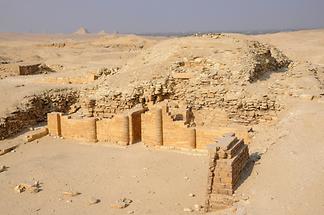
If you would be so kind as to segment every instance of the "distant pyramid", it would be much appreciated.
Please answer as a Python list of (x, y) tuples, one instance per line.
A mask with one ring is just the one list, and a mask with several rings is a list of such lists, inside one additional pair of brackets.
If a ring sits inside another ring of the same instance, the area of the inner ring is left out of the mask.
[(73, 33), (81, 35), (87, 34), (90, 32), (86, 29), (87, 28), (81, 27), (75, 32)]

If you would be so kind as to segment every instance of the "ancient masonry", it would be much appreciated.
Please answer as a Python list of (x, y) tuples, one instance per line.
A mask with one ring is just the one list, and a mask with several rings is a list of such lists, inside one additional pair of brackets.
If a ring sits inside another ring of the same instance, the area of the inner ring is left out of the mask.
[(240, 174), (241, 176), (242, 171), (247, 163), (249, 158), (249, 153), (248, 146), (244, 144), (243, 139), (238, 139), (234, 133), (225, 134), (223, 138), (219, 139), (217, 143), (208, 145), (209, 157), (208, 181), (207, 186), (207, 195), (205, 208), (206, 212), (222, 209), (232, 206), (234, 201), (232, 195), (239, 184)]
[(67, 88), (63, 88), (61, 89), (47, 90), (38, 94), (31, 96), (25, 97), (21, 102), (19, 106), (10, 110), (10, 114), (0, 118), (0, 140), (8, 137), (20, 131), (25, 128), (28, 128), (46, 120), (47, 113), (57, 111), (64, 113), (70, 113), (76, 111), (74, 108), (74, 104), (78, 101), (78, 91), (73, 89)]
[[(50, 135), (54, 136), (91, 142), (98, 142), (96, 141), (126, 145), (133, 144), (141, 141), (148, 146), (161, 146), (178, 148), (197, 149), (208, 149), (209, 161), (207, 192), (206, 203), (205, 208), (206, 212), (216, 210), (223, 209), (232, 206), (234, 201), (232, 195), (239, 184), (240, 176), (249, 158), (248, 146), (244, 143), (243, 139), (238, 139), (233, 132), (225, 134), (234, 128), (220, 128), (216, 130), (207, 130), (200, 128), (191, 127), (192, 116), (189, 109), (179, 121), (170, 113), (167, 102), (159, 105), (152, 105), (148, 109), (140, 108), (130, 111), (126, 114), (115, 115), (112, 119), (99, 119), (92, 117), (79, 118), (57, 112), (48, 113), (48, 131)], [(35, 137), (42, 136), (47, 132), (47, 129), (36, 134)], [(244, 136), (244, 133), (240, 133), (239, 136)], [(32, 140), (33, 136), (28, 137)]]
[(180, 120), (174, 118), (168, 110), (168, 105), (164, 104), (159, 106), (153, 105), (149, 110), (142, 108), (135, 109), (124, 114), (115, 115), (113, 118), (98, 119), (94, 117), (75, 117), (55, 112), (48, 114), (48, 124), (49, 134), (55, 136), (62, 136), (63, 138), (74, 139), (91, 142), (96, 142), (96, 141), (126, 145), (142, 142), (148, 146), (161, 146), (174, 148), (199, 149), (207, 149), (207, 145), (214, 142), (215, 139), (220, 137), (224, 134), (234, 130), (240, 136), (248, 139), (248, 135), (246, 131), (226, 127), (226, 128), (211, 129), (190, 127), (190, 119), (186, 119), (191, 115), (188, 114)]

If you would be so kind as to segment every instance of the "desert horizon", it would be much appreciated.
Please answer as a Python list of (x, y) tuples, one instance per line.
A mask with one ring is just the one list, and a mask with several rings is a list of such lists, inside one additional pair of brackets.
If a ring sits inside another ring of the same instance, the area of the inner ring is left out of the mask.
[[(27, 4), (15, 0), (0, 2), (0, 215), (34, 214), (106, 214), (175, 215), (198, 214), (221, 215), (293, 215), (322, 214), (324, 210), (324, 144), (324, 50), (323, 3), (319, 1), (252, 1), (248, 3), (221, 0), (201, 2), (190, 0), (154, 2), (86, 1), (45, 1), (33, 0)], [(240, 29), (234, 31), (219, 29)]]

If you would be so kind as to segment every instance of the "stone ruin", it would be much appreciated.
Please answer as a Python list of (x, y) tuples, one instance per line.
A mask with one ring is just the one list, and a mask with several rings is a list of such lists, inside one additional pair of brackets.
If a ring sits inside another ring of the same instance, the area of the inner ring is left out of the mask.
[(207, 150), (207, 144), (212, 143), (215, 139), (220, 137), (225, 133), (232, 131), (236, 132), (242, 137), (248, 140), (249, 136), (247, 131), (241, 129), (228, 127), (221, 127), (214, 129), (210, 129), (195, 127), (193, 120), (194, 116), (190, 109), (187, 109), (185, 113), (173, 115), (169, 110), (169, 106), (166, 101), (158, 105), (152, 105), (147, 108), (143, 108), (139, 107), (126, 112), (123, 114), (117, 114), (110, 118), (97, 118), (90, 115), (90, 117), (82, 117), (74, 115), (65, 115), (55, 112), (48, 114), (48, 127), (50, 135), (59, 136), (64, 138), (75, 139), (90, 142), (102, 142), (113, 143), (121, 145), (127, 145), (142, 142), (148, 146), (155, 146), (182, 149), (196, 149)]
[(0, 140), (11, 136), (12, 135), (17, 133), (22, 130), (38, 124), (45, 121), (47, 117), (47, 113), (57, 111), (64, 113), (70, 113), (76, 111), (76, 107), (73, 105), (78, 101), (79, 95), (77, 90), (69, 88), (63, 88), (61, 89), (47, 90), (43, 92), (30, 96), (23, 98), (20, 105), (7, 111), (10, 113), (0, 117)]
[(238, 187), (241, 174), (244, 168), (248, 161), (249, 157), (249, 153), (248, 146), (244, 144), (244, 140), (236, 137), (234, 133), (226, 134), (223, 138), (219, 139), (217, 143), (208, 145), (209, 159), (208, 179), (207, 184), (207, 194), (205, 206), (205, 211), (207, 212), (226, 208), (232, 206), (234, 202), (233, 196), (232, 196), (236, 188)]
[(205, 208), (206, 212), (227, 208), (232, 206), (234, 202), (233, 194), (240, 182), (241, 174), (249, 158), (249, 150), (243, 139), (238, 139), (234, 133), (223, 134), (227, 132), (221, 129), (205, 131), (195, 127), (191, 127), (189, 122), (193, 119), (187, 119), (192, 116), (189, 108), (180, 121), (172, 116), (168, 109), (168, 104), (165, 103), (159, 106), (152, 105), (149, 109), (139, 108), (122, 115), (116, 115), (111, 119), (101, 119), (97, 120), (95, 117), (75, 118), (71, 116), (56, 112), (48, 113), (48, 128), (28, 137), (31, 141), (38, 137), (44, 136), (48, 133), (52, 136), (59, 136), (64, 138), (81, 140), (89, 142), (98, 142), (113, 143), (126, 146), (127, 145), (142, 142), (147, 146), (160, 147), (169, 147), (181, 149), (208, 149), (209, 162), (207, 188)]

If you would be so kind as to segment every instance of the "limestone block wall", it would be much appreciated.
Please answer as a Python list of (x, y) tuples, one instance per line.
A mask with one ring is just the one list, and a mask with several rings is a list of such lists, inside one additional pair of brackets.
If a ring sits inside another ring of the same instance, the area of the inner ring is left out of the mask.
[(225, 127), (220, 127), (211, 129), (199, 127), (199, 128), (188, 127), (183, 123), (186, 121), (180, 120), (182, 121), (173, 120), (166, 104), (161, 106), (151, 106), (149, 111), (142, 114), (142, 120), (141, 124), (142, 128), (142, 142), (149, 146), (156, 146), (160, 145), (181, 148), (198, 149), (207, 150), (207, 145), (213, 143), (218, 139), (224, 135), (225, 133), (234, 132), (241, 138), (249, 142), (249, 136), (247, 131), (241, 128)]
[(162, 109), (160, 108), (152, 108), (151, 110), (143, 114), (142, 115), (142, 120), (141, 124), (142, 128), (142, 142), (147, 145), (150, 146), (159, 146), (163, 145), (163, 136), (162, 113)]
[(93, 142), (97, 141), (96, 126), (96, 119), (94, 118), (89, 118), (75, 119), (71, 118), (68, 116), (62, 116), (61, 119), (61, 135), (65, 138), (74, 139)]
[(26, 141), (29, 142), (30, 142), (43, 137), (47, 135), (48, 133), (48, 128), (42, 128), (37, 130), (36, 130), (30, 133), (26, 136)]
[(122, 115), (118, 115), (111, 119), (105, 119), (97, 121), (97, 137), (99, 141), (103, 142), (107, 142), (116, 143), (122, 145), (128, 145), (130, 141), (129, 117), (127, 116)]
[(62, 114), (58, 112), (47, 113), (47, 121), (48, 125), (47, 125), (49, 132), (50, 135), (55, 136), (61, 136), (61, 118)]
[(60, 113), (56, 112), (48, 113), (47, 120), (48, 118), (48, 127), (50, 135), (73, 139), (88, 141), (92, 142), (97, 141), (115, 143), (122, 145), (126, 145), (138, 142), (140, 142), (142, 138), (141, 127), (141, 114), (145, 111), (141, 108), (140, 110), (132, 111), (127, 115), (115, 115), (115, 117), (111, 119), (107, 119), (97, 120), (93, 117), (80, 118), (76, 119), (69, 116), (64, 116)]
[(243, 140), (236, 137), (234, 133), (223, 136), (225, 137), (219, 139), (217, 143), (208, 145), (209, 155), (209, 165), (208, 172), (207, 193), (206, 204), (205, 206), (206, 212), (221, 209), (232, 206), (233, 202), (232, 194), (237, 187), (242, 172), (249, 159), (249, 154), (248, 147)]
[(163, 112), (163, 145), (168, 146), (172, 146), (182, 148), (189, 148), (193, 149), (196, 148), (196, 132), (195, 128), (189, 128), (185, 126), (184, 125), (184, 121), (173, 121), (171, 117), (166, 113), (168, 112)]

